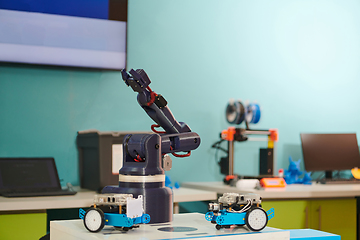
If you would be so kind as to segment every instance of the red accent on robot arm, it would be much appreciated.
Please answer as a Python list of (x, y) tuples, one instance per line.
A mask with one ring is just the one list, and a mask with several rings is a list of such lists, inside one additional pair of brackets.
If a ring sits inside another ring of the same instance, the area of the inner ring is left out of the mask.
[(158, 131), (154, 128), (158, 127), (162, 127), (161, 126), (157, 124), (153, 124), (152, 126), (151, 124), (151, 130), (154, 132), (159, 134), (166, 133), (165, 131)]
[(147, 89), (150, 93), (150, 100), (147, 104), (147, 106), (149, 106), (153, 104), (157, 95), (153, 90), (152, 92), (152, 90), (148, 85)]

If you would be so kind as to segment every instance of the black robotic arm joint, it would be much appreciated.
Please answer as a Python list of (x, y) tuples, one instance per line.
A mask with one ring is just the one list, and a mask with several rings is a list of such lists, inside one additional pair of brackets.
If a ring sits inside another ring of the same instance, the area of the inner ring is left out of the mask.
[(154, 103), (161, 109), (167, 105), (167, 101), (165, 99), (162, 95), (158, 94), (155, 98), (155, 99)]

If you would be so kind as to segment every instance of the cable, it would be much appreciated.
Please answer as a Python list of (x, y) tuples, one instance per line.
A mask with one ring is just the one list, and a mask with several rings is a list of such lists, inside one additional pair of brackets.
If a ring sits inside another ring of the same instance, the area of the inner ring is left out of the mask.
[(218, 151), (220, 150), (224, 152), (228, 155), (228, 150), (224, 148), (223, 148), (219, 145), (224, 141), (226, 141), (222, 139), (214, 143), (211, 147), (211, 148), (215, 148), (216, 149), (215, 154), (215, 160), (219, 165), (220, 161), (218, 156)]
[(232, 209), (231, 212), (240, 213), (247, 211), (251, 208), (252, 204), (252, 200), (250, 198), (249, 200), (248, 198), (247, 203), (241, 210), (237, 211), (236, 211)]
[(154, 124), (152, 125), (151, 126), (151, 130), (156, 133), (161, 134), (166, 133), (166, 131), (158, 131), (154, 128), (157, 127), (162, 127), (160, 125)]
[[(183, 157), (187, 157), (191, 155), (191, 151), (187, 151), (189, 152), (186, 154), (180, 155), (182, 154), (176, 154), (175, 152), (173, 153), (171, 154), (176, 157), (181, 157), (179, 158)], [(174, 147), (170, 146), (170, 150), (173, 150), (173, 148)]]
[(176, 157), (187, 157), (191, 155), (191, 151), (190, 150), (187, 154), (179, 155), (181, 154), (172, 153), (172, 155), (174, 155)]
[(224, 141), (226, 141), (222, 139), (214, 143), (211, 147), (212, 148), (219, 149), (225, 152), (226, 153), (228, 153), (228, 150), (224, 149), (225, 148), (220, 147), (220, 144)]

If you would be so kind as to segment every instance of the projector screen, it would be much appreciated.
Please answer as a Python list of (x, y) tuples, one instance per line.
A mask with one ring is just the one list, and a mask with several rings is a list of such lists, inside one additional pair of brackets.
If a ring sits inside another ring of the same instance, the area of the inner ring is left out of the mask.
[(62, 1), (56, 0), (48, 1), (44, 0), (30, 1), (17, 0), (7, 1), (0, 0), (0, 61), (5, 62), (11, 62), (52, 65), (95, 68), (120, 70), (126, 67), (126, 15), (124, 22), (117, 19), (124, 19), (124, 16), (115, 16), (125, 14), (120, 11), (116, 12), (110, 10), (112, 0), (66, 0)]

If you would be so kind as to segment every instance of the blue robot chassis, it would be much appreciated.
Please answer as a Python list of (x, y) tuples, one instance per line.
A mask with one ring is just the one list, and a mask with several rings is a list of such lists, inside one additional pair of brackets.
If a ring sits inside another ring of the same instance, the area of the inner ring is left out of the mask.
[(139, 224), (145, 224), (150, 222), (150, 216), (144, 213), (143, 208), (143, 196), (139, 195), (137, 199), (133, 198), (133, 194), (100, 194), (94, 196), (94, 205), (86, 211), (83, 209), (79, 209), (79, 217), (83, 219), (84, 225), (87, 230), (91, 232), (97, 232), (101, 231), (104, 227), (106, 225), (114, 226), (116, 228), (123, 231), (127, 231), (130, 229), (139, 227)]
[(245, 226), (253, 231), (260, 231), (265, 228), (269, 220), (274, 217), (274, 210), (273, 208), (266, 212), (261, 206), (261, 197), (257, 194), (250, 193), (246, 194), (230, 193), (226, 193), (218, 199), (218, 203), (209, 203), (209, 212), (206, 212), (205, 219), (216, 225), (216, 229), (219, 230), (222, 228), (228, 228), (232, 225)]

